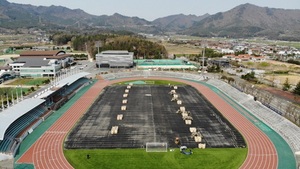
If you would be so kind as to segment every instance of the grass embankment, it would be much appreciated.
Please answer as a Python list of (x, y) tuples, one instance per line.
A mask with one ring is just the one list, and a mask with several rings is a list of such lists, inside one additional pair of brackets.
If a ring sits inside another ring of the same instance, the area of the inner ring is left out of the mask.
[[(99, 169), (97, 168), (106, 169), (176, 169), (199, 169), (203, 168), (208, 169), (237, 169), (242, 164), (246, 157), (247, 152), (247, 148), (229, 148), (225, 149), (221, 148), (217, 148), (213, 149), (193, 149), (193, 155), (184, 155), (180, 153), (178, 149), (164, 153), (148, 153), (143, 149), (108, 149), (86, 150), (65, 150), (64, 152), (67, 159), (71, 164), (74, 168), (79, 169)], [(88, 154), (90, 155), (90, 159), (86, 159)]]
[(13, 81), (12, 82), (7, 84), (8, 85), (28, 85), (30, 86), (43, 85), (47, 82), (49, 78), (25, 78), (23, 79), (17, 79)]

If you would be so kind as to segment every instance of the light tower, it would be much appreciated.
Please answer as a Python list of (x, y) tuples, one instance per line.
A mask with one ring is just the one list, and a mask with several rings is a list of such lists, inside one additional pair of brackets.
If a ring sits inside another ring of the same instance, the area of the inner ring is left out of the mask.
[(205, 52), (206, 44), (206, 40), (203, 40), (202, 45), (203, 49), (202, 53), (203, 51), (202, 56), (202, 69), (201, 72), (203, 76), (204, 71), (204, 67), (205, 59), (204, 61), (205, 57)]

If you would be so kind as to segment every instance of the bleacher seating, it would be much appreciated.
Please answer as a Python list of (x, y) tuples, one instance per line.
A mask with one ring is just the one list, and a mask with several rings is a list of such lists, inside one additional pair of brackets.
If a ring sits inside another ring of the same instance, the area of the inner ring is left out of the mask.
[(206, 83), (213, 85), (233, 99), (238, 103), (248, 110), (259, 119), (266, 124), (275, 131), (282, 136), (282, 137), (290, 146), (293, 152), (296, 152), (300, 150), (300, 128), (279, 114), (282, 113), (277, 111), (276, 112), (270, 107), (271, 106), (267, 107), (259, 102), (255, 101), (253, 100), (255, 99), (249, 99), (248, 95), (242, 92), (239, 92), (237, 89), (222, 81), (214, 79), (210, 79)]
[(10, 150), (11, 145), (13, 144), (14, 140), (18, 134), (22, 131), (29, 125), (34, 121), (40, 117), (44, 112), (45, 114), (46, 108), (43, 106), (38, 106), (22, 116), (10, 125), (8, 129), (7, 129), (3, 140), (1, 141), (0, 142), (0, 152), (9, 152)]
[(185, 72), (179, 72), (161, 71), (152, 71), (148, 70), (140, 71), (135, 71), (135, 70), (133, 71), (119, 72), (104, 74), (101, 76), (105, 79), (109, 80), (122, 78), (131, 77), (147, 77), (151, 76), (164, 77), (180, 78), (184, 79), (200, 81), (205, 79), (204, 78), (202, 75), (195, 73), (196, 74)]
[(67, 95), (71, 93), (82, 85), (87, 82), (89, 82), (89, 80), (85, 78), (81, 78), (79, 79), (72, 84), (66, 87), (65, 95)]
[[(51, 107), (51, 105), (55, 104), (55, 101), (59, 101), (61, 98), (65, 98), (63, 94), (69, 94), (79, 89), (81, 85), (89, 81), (89, 79), (83, 78), (88, 73), (84, 73), (76, 71), (71, 71), (71, 72), (57, 78), (47, 87), (39, 90), (38, 93), (44, 93), (52, 88), (54, 82), (58, 82), (60, 80), (65, 81), (61, 84), (68, 84), (68, 80), (70, 80), (71, 85), (67, 86), (65, 92), (58, 93), (57, 95), (53, 96), (51, 100), (44, 102), (46, 104), (35, 105), (38, 106), (28, 111), (27, 109), (25, 114), (18, 118), (13, 122), (9, 126), (5, 131), (3, 139), (4, 140), (0, 140), (0, 154), (6, 154), (10, 156), (14, 154), (19, 146), (21, 141), (25, 138), (28, 133), (40, 123), (42, 122), (42, 116), (47, 112), (49, 112), (48, 107)], [(38, 95), (37, 93), (33, 93), (28, 96), (23, 97), (26, 99), (31, 98)], [(78, 77), (78, 79), (74, 81), (74, 76), (75, 74), (75, 78)], [(71, 77), (67, 80), (67, 75)]]

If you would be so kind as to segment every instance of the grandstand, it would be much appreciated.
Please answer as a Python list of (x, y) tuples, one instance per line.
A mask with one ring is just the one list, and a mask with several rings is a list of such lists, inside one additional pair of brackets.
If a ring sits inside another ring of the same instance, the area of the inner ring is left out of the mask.
[(216, 87), (220, 90), (227, 94), (227, 95), (233, 99), (238, 103), (243, 106), (253, 114), (261, 120), (284, 138), (285, 141), (289, 144), (291, 148), (294, 153), (300, 150), (300, 128), (282, 116), (267, 107), (259, 102), (254, 100), (253, 96), (249, 96), (248, 94), (241, 92), (235, 88), (224, 82), (220, 80), (215, 79), (211, 79), (206, 82)]
[(46, 101), (44, 100), (31, 98), (33, 99), (27, 99), (20, 102), (14, 106), (1, 113), (0, 114), (0, 119), (4, 121), (0, 123), (0, 152), (14, 154), (16, 150), (15, 151), (15, 146), (17, 146), (20, 140), (22, 140), (23, 136), (16, 140), (16, 136), (25, 129), (28, 125), (32, 124), (35, 120), (37, 120), (39, 116), (43, 114), (45, 110), (43, 106), (41, 105)]
[(9, 158), (13, 158), (13, 157), (24, 138), (29, 134), (52, 113), (52, 112), (60, 107), (73, 96), (85, 85), (90, 84), (90, 80), (84, 77), (90, 73), (82, 72), (70, 72), (63, 77), (65, 78), (59, 77), (56, 79), (49, 85), (44, 87), (33, 94), (32, 94), (25, 99), (11, 106), (4, 110), (0, 113), (0, 117), (1, 121), (0, 126), (0, 160)]
[(134, 70), (132, 71), (119, 72), (113, 73), (103, 74), (102, 77), (109, 80), (118, 79), (128, 77), (146, 77), (144, 78), (151, 77), (165, 77), (178, 78), (192, 80), (201, 81), (207, 79), (208, 77), (212, 77), (212, 75), (207, 74), (204, 76), (197, 73), (189, 73), (179, 72), (173, 71), (175, 72), (169, 71), (160, 71), (144, 70), (140, 71), (138, 70)]

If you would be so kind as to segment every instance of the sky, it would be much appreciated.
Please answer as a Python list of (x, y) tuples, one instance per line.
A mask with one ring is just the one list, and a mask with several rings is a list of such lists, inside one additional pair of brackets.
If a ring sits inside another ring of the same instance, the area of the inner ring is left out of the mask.
[(262, 7), (278, 8), (287, 9), (300, 9), (300, 0), (232, 0), (228, 0), (224, 1), (220, 0), (184, 0), (85, 0), (18, 0), (7, 0), (10, 2), (22, 4), (29, 4), (37, 6), (49, 6), (53, 5), (58, 6), (63, 6), (72, 9), (81, 9), (90, 14), (97, 15), (113, 15), (114, 13), (118, 13), (122, 15), (132, 17), (136, 16), (147, 20), (152, 21), (158, 18), (176, 14), (183, 14), (188, 15), (190, 14), (200, 16), (206, 14), (214, 14), (220, 12), (224, 12), (229, 10), (239, 5), (243, 4), (248, 3)]

